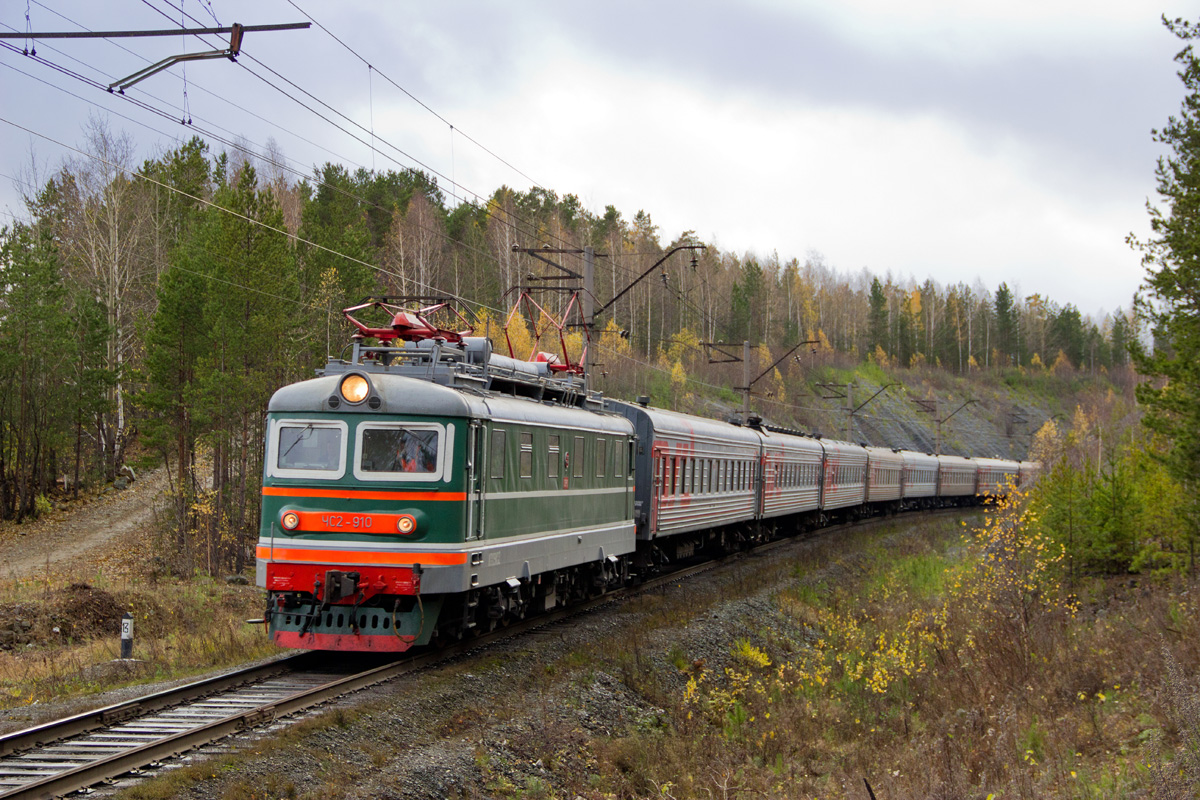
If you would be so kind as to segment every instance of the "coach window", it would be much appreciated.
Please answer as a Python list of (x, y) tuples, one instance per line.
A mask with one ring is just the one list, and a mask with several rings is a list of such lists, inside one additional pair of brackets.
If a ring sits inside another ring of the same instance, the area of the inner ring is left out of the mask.
[(561, 460), (561, 454), (560, 435), (556, 434), (551, 434), (547, 436), (548, 448), (548, 460), (547, 473), (549, 478), (558, 478)]
[(602, 477), (606, 476), (607, 441), (606, 439), (598, 437), (596, 443), (595, 476)]
[(505, 475), (505, 459), (506, 431), (503, 429), (493, 429), (492, 434), (490, 453), (490, 467), (489, 474), (492, 479), (503, 479)]
[(532, 432), (520, 432), (520, 439), (519, 466), (519, 476), (522, 478), (531, 478), (533, 469), (533, 437)]

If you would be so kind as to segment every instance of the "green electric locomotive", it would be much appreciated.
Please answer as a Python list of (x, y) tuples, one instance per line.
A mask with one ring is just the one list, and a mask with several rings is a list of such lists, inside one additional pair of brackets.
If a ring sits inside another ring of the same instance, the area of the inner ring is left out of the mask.
[(427, 321), (437, 305), (412, 313), (378, 300), (368, 305), (389, 311), (392, 325), (372, 329), (346, 314), (358, 328), (349, 359), (331, 360), (316, 378), (281, 388), (270, 400), (261, 528), (257, 549), (257, 580), (267, 590), (267, 624), (274, 641), (284, 647), (360, 651), (400, 651), (438, 639), (455, 638), (595, 593), (624, 581), (635, 549), (632, 424), (622, 416), (602, 411), (599, 400), (586, 392), (577, 371), (557, 370), (552, 357), (529, 363), (493, 354), (488, 340), (438, 328)]

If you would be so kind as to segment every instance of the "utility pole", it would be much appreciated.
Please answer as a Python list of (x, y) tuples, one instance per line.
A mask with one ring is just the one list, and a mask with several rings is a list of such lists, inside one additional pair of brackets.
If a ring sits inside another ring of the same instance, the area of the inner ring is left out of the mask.
[(1023, 411), (1015, 409), (1009, 412), (1006, 416), (1006, 433), (1008, 441), (1008, 455), (1010, 459), (1013, 457), (1013, 447), (1014, 427), (1018, 424), (1025, 424), (1029, 421), (1025, 416)]
[[(594, 327), (594, 290), (595, 252), (593, 247), (589, 245), (583, 248), (584, 261), (583, 294), (581, 299), (585, 341), (590, 344)], [(581, 357), (581, 361), (586, 389), (588, 386), (589, 346), (585, 346)]]
[(847, 416), (846, 431), (844, 439), (846, 442), (852, 441), (852, 428), (854, 411), (853, 408), (853, 389), (855, 384), (851, 383), (847, 383), (845, 388), (846, 390), (846, 398)]
[[(846, 441), (852, 441), (851, 433), (853, 418), (856, 413), (889, 388), (900, 385), (897, 383), (890, 383), (883, 386), (870, 397), (862, 403), (848, 412), (847, 433)], [(854, 384), (849, 384), (846, 386), (847, 396), (847, 406), (848, 410), (852, 404), (851, 395)]]
[(935, 435), (935, 447), (933, 451), (936, 455), (939, 451), (940, 439), (939, 407), (940, 401), (936, 398), (932, 400), (916, 399), (913, 401), (917, 407), (917, 413), (931, 414), (938, 432)]
[[(545, 281), (563, 280), (571, 278), (582, 281), (581, 306), (582, 326), (586, 344), (580, 361), (586, 386), (588, 378), (588, 351), (595, 325), (595, 318), (610, 308), (636, 285), (660, 266), (672, 255), (681, 250), (702, 250), (707, 248), (703, 245), (684, 245), (673, 248), (608, 302), (599, 308), (595, 308), (594, 280), (595, 276), (595, 259), (607, 254), (597, 254), (592, 246), (586, 246), (580, 249), (542, 247), (538, 248), (527, 248), (514, 245), (512, 251), (527, 254), (555, 268), (562, 274), (543, 277), (531, 277), (532, 280)], [(563, 254), (584, 255), (583, 275), (546, 258), (547, 254)]]
[(936, 419), (936, 452), (940, 454), (941, 450), (941, 426), (960, 411), (976, 402), (972, 399), (966, 401), (956, 409), (945, 417), (940, 419)]
[[(560, 274), (539, 277), (530, 273), (527, 280), (545, 282), (574, 279), (583, 282), (583, 296), (580, 301), (579, 313), (582, 321), (575, 326), (583, 328), (584, 342), (580, 353), (579, 365), (586, 393), (589, 387), (589, 379), (587, 369), (588, 356), (591, 340), (593, 295), (590, 290), (594, 279), (594, 260), (597, 255), (591, 247), (581, 249), (571, 248), (552, 248), (548, 245), (535, 248), (513, 245), (510, 251), (529, 255), (558, 270)], [(553, 254), (585, 255), (585, 274), (580, 274), (546, 257)], [(577, 297), (581, 290), (576, 286), (560, 286), (543, 288), (542, 291), (552, 291), (565, 292)], [(573, 298), (563, 313), (563, 324), (566, 325), (566, 318), (570, 311)]]
[[(750, 374), (751, 346), (749, 341), (743, 341), (741, 358), (726, 348), (733, 348), (732, 344), (721, 342), (701, 342), (700, 345), (704, 348), (707, 355), (709, 364), (720, 363), (734, 363), (740, 360), (743, 364), (743, 386), (737, 387), (741, 392), (743, 397), (742, 410), (743, 423), (749, 419), (749, 399), (753, 385), (771, 372), (803, 345), (817, 344), (817, 340), (806, 340), (798, 343), (760, 373), (757, 377), (751, 378)], [(718, 354), (720, 358), (713, 358), (714, 351)]]
[(743, 425), (749, 420), (749, 406), (750, 394), (752, 383), (750, 379), (750, 344), (748, 340), (743, 342), (743, 381), (742, 392), (743, 396), (742, 419)]

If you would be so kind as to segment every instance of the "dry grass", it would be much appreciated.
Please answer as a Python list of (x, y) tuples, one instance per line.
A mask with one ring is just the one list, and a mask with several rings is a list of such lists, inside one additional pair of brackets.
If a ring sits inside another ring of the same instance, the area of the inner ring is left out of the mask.
[[(259, 626), (245, 625), (245, 619), (261, 616), (262, 592), (253, 586), (231, 585), (205, 578), (189, 580), (143, 580), (125, 574), (117, 585), (101, 576), (93, 576), (94, 583), (79, 582), (77, 575), (23, 582), (8, 582), (0, 592), (0, 667), (0, 708), (11, 708), (100, 692), (132, 683), (176, 678), (263, 657), (277, 651)], [(120, 619), (127, 610), (134, 615), (135, 663), (113, 663), (120, 655)]]

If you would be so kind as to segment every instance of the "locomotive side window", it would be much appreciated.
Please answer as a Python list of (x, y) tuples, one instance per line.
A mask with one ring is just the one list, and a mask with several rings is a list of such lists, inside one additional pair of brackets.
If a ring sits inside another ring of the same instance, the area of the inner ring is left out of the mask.
[(505, 474), (505, 457), (506, 431), (503, 429), (493, 429), (492, 434), (490, 452), (490, 467), (489, 474), (492, 479), (503, 479)]
[(437, 481), (447, 472), (451, 458), (453, 427), (434, 423), (384, 422), (359, 422), (356, 430), (354, 474), (361, 481)]
[(548, 436), (548, 478), (558, 478), (561, 458), (560, 434), (552, 434)]
[(531, 478), (533, 470), (533, 436), (531, 432), (520, 432), (520, 439), (519, 468), (519, 476), (522, 478)]
[(340, 479), (345, 471), (347, 425), (340, 421), (288, 420), (275, 420), (268, 457), (269, 473), (274, 477), (316, 479)]
[(597, 438), (596, 445), (595, 473), (596, 477), (604, 477), (606, 473), (607, 445), (607, 440), (603, 438)]
[(584, 477), (584, 437), (574, 437), (574, 445), (572, 455), (573, 477), (580, 478)]

